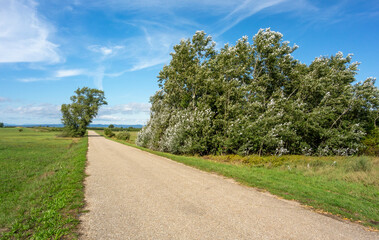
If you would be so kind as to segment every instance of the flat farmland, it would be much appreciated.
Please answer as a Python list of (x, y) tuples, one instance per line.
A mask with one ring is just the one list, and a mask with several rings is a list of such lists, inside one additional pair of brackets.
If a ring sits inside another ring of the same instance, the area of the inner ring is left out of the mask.
[(88, 142), (87, 138), (78, 139), (56, 137), (60, 132), (51, 132), (47, 129), (34, 129), (2, 128), (0, 134), (0, 239), (43, 239), (76, 238), (75, 228), (79, 222), (78, 218), (83, 204), (83, 186), (84, 172)]

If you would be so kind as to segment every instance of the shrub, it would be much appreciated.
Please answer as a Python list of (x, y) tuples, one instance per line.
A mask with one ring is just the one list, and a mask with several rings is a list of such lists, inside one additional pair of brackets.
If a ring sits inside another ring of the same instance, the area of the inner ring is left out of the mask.
[(363, 141), (364, 146), (363, 153), (367, 155), (379, 156), (379, 128), (375, 128)]
[(22, 132), (24, 130), (21, 128), (17, 130), (20, 132)]
[(109, 137), (114, 137), (115, 135), (111, 129), (110, 128), (106, 128), (105, 130), (104, 128), (104, 134)]
[(130, 133), (129, 133), (125, 131), (121, 131), (123, 132), (119, 132), (116, 134), (116, 138), (120, 140), (129, 140), (130, 138)]

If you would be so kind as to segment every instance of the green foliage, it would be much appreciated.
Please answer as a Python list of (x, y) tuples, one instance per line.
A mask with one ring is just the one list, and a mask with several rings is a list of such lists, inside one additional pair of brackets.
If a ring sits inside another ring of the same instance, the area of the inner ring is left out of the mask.
[(106, 128), (105, 130), (104, 128), (104, 134), (109, 137), (114, 137), (115, 135), (115, 134), (110, 128)]
[(369, 131), (373, 129), (379, 117), (379, 91), (374, 85), (376, 79), (370, 78), (363, 82), (352, 85), (355, 80), (358, 63), (352, 63), (351, 55), (344, 56), (339, 52), (334, 56), (317, 58), (309, 65), (302, 64), (291, 55), (297, 48), (282, 40), (282, 34), (266, 29), (259, 31), (253, 38), (253, 43), (249, 44), (247, 36), (238, 40), (234, 46), (226, 45), (217, 52), (211, 37), (202, 32), (196, 32), (192, 39), (184, 40), (174, 47), (170, 64), (163, 68), (158, 77), (158, 82), (161, 89), (151, 98), (152, 107), (150, 120), (140, 133), (137, 140), (137, 145), (161, 151), (189, 154), (193, 153), (204, 154), (276, 155), (291, 154), (320, 155), (353, 155), (363, 148), (362, 140)]
[(125, 141), (130, 139), (131, 134), (125, 131), (121, 131), (123, 132), (119, 132), (116, 134), (116, 138), (120, 140), (124, 140)]
[(138, 132), (136, 131), (127, 132), (130, 134), (130, 138), (127, 140), (120, 140), (116, 138), (115, 140), (115, 138), (111, 138), (105, 135), (104, 131), (97, 129), (96, 132), (102, 136), (104, 136), (115, 141), (122, 143), (128, 142), (129, 143), (135, 143), (137, 138)]
[(0, 122), (0, 128), (3, 128), (4, 127), (4, 123), (2, 122)]
[(115, 125), (111, 124), (107, 127), (113, 129), (115, 127), (113, 126)]
[(379, 156), (379, 128), (374, 128), (371, 133), (368, 135), (366, 137), (363, 141), (364, 146), (363, 153), (369, 155)]
[(92, 89), (87, 87), (79, 88), (75, 91), (75, 95), (70, 97), (72, 104), (62, 104), (61, 108), (62, 116), (62, 122), (65, 126), (64, 135), (75, 137), (83, 137), (85, 134), (88, 126), (92, 121), (93, 118), (97, 116), (99, 107), (103, 105), (107, 105), (107, 102), (105, 101), (104, 92), (100, 90), (96, 89)]
[(23, 128), (19, 128), (18, 131), (21, 132), (23, 131)]

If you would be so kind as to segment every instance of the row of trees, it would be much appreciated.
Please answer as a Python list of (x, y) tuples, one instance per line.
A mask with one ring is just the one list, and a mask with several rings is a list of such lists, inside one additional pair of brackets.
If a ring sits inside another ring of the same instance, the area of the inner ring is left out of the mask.
[(268, 154), (347, 155), (356, 153), (362, 146), (361, 141), (364, 136), (375, 127), (378, 119), (379, 91), (374, 85), (375, 79), (369, 77), (366, 81), (354, 84), (358, 63), (351, 63), (352, 55), (345, 56), (340, 52), (333, 56), (316, 58), (310, 65), (303, 64), (291, 55), (297, 48), (282, 40), (282, 34), (268, 29), (259, 31), (253, 38), (253, 43), (249, 44), (247, 36), (238, 40), (234, 46), (228, 44), (218, 51), (211, 37), (202, 32), (196, 32), (192, 39), (184, 40), (174, 47), (171, 63), (161, 70), (158, 79), (160, 89), (151, 99), (152, 106), (150, 120), (140, 133), (137, 140), (138, 145), (153, 149), (175, 153), (192, 153), (207, 154), (211, 153)]

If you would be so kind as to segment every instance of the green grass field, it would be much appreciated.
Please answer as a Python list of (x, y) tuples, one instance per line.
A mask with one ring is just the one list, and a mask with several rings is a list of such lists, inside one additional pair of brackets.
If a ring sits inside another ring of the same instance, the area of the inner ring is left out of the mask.
[(17, 128), (2, 128), (0, 134), (0, 239), (72, 239), (78, 237), (75, 232), (84, 197), (83, 186), (84, 172), (88, 142), (87, 138), (80, 139), (56, 138), (57, 132), (48, 132), (41, 129), (24, 129), (20, 133)]
[[(113, 139), (112, 140), (161, 156), (168, 158), (205, 171), (212, 172), (233, 178), (243, 184), (261, 189), (286, 199), (298, 201), (304, 205), (308, 206), (321, 213), (329, 215), (331, 214), (360, 223), (373, 229), (379, 230), (379, 159), (372, 157), (318, 157), (296, 156), (283, 156), (279, 157), (271, 156), (266, 157), (252, 156), (243, 157), (234, 155), (224, 156), (207, 156), (203, 157), (181, 156), (160, 152), (136, 146), (132, 141), (127, 142)], [(100, 130), (96, 132), (103, 134)]]

